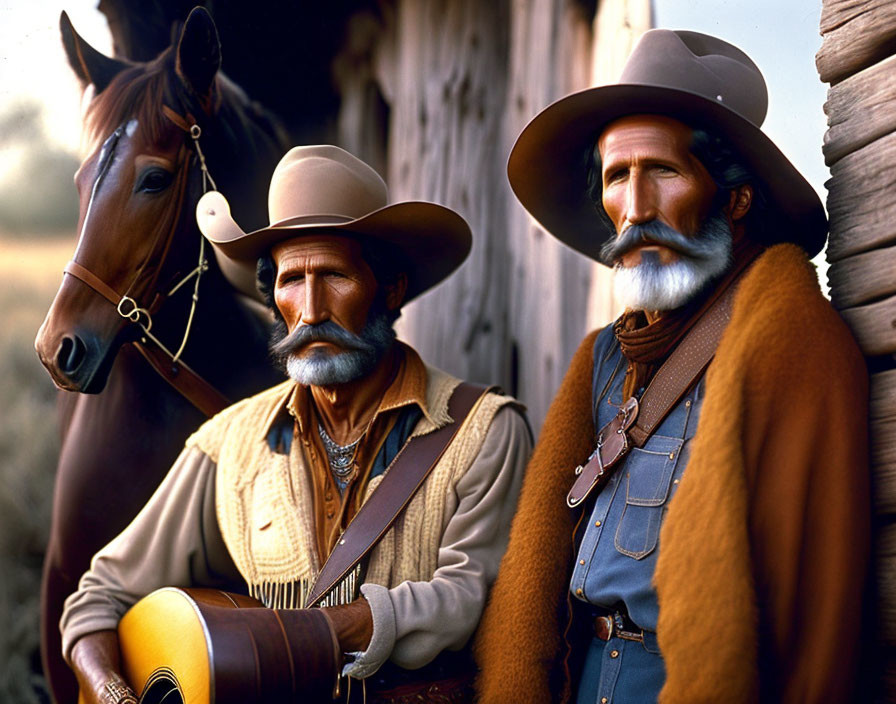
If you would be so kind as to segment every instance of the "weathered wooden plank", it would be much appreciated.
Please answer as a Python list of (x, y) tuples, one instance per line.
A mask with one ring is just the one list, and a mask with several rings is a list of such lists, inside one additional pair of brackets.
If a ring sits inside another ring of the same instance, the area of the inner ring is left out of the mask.
[(821, 80), (832, 85), (855, 73), (896, 53), (896, 4), (890, 0), (865, 0), (860, 11), (851, 2), (843, 4), (842, 11), (827, 7), (827, 25), (833, 27), (828, 31), (822, 29), (824, 36), (822, 46), (816, 55), (816, 64)]
[(896, 245), (862, 253), (842, 259), (832, 264), (827, 271), (832, 303), (839, 309), (853, 307), (871, 302), (896, 293)]
[(891, 647), (896, 646), (896, 524), (890, 524), (881, 529), (876, 537), (876, 542), (874, 558), (875, 562), (876, 587), (878, 595), (878, 602), (876, 612), (879, 628), (879, 638), (882, 643)]
[(872, 420), (877, 419), (896, 418), (896, 370), (889, 370), (871, 375), (870, 380), (870, 402), (869, 415)]
[(891, 418), (885, 420), (879, 419), (870, 421), (871, 438), (872, 494), (875, 513), (880, 514), (896, 513), (896, 418)]
[(514, 388), (509, 357), (507, 272), (505, 266), (509, 258), (504, 209), (502, 119), (506, 90), (509, 1), (482, 3), (470, 0), (446, 3), (397, 0), (385, 9), (386, 30), (380, 34), (374, 71), (390, 109), (386, 178), (392, 200), (430, 200), (459, 211), (474, 232), (473, 250), (467, 262), (449, 280), (407, 306), (397, 326), (399, 336), (409, 341), (428, 362), (463, 378)]
[(823, 151), (826, 163), (830, 166), (847, 154), (854, 151), (887, 134), (896, 130), (896, 55), (887, 59), (848, 78), (829, 89), (824, 109), (828, 117), (829, 128), (824, 137)]
[(870, 404), (869, 408), (872, 469), (872, 486), (875, 511), (879, 514), (896, 513), (896, 370), (890, 370), (870, 376)]
[(863, 353), (867, 356), (874, 356), (892, 354), (896, 353), (896, 296), (891, 296), (880, 301), (866, 305), (842, 309), (840, 313), (851, 329)]
[[(507, 210), (507, 227), (514, 246), (510, 286), (510, 322), (514, 341), (521, 352), (518, 363), (520, 387), (530, 411), (534, 427), (538, 429), (575, 350), (586, 331), (587, 302), (592, 262), (562, 244), (539, 228), (512, 195)], [(592, 39), (592, 17), (586, 14), (579, 0), (514, 0), (510, 44), (510, 74), (505, 127), (504, 160), (519, 133), (532, 117), (553, 101), (572, 91), (587, 87), (590, 81)]]
[(825, 0), (822, 4), (822, 9), (819, 28), (821, 34), (825, 34), (830, 32), (864, 12), (867, 8), (868, 4), (867, 0)]
[(896, 169), (892, 168), (896, 160), (896, 133), (891, 133), (842, 158), (831, 167), (831, 177), (826, 184), (828, 191), (827, 206), (831, 233), (827, 251), (827, 260), (832, 263), (846, 257), (896, 242)]

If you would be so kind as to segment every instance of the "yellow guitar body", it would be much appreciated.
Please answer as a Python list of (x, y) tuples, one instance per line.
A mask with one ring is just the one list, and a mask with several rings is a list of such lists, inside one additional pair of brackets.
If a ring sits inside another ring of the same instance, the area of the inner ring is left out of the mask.
[(341, 654), (329, 620), (317, 609), (273, 610), (248, 597), (211, 589), (184, 589), (169, 587), (155, 591), (135, 604), (119, 622), (118, 633), (124, 678), (139, 695), (139, 704), (263, 704), (288, 701), (331, 702), (341, 662)]
[[(208, 704), (213, 701), (210, 647), (196, 603), (185, 591), (174, 588), (163, 588), (147, 596), (128, 611), (119, 623), (118, 632), (125, 678), (141, 696), (141, 704), (149, 704), (155, 697), (148, 696), (153, 688), (179, 691), (181, 704)], [(165, 702), (177, 701), (173, 694)]]

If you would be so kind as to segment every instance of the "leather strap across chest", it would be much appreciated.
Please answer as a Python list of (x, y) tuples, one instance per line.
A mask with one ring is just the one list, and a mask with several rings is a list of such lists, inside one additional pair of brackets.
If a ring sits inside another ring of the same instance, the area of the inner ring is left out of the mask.
[(574, 507), (578, 505), (596, 488), (600, 488), (609, 480), (613, 469), (633, 446), (642, 447), (668, 414), (703, 374), (711, 361), (730, 319), (737, 281), (731, 283), (694, 325), (656, 373), (639, 400), (635, 397), (629, 398), (614, 418), (599, 431), (596, 449), (584, 466), (576, 467), (577, 477), (567, 496), (567, 506)]
[(459, 431), (467, 417), (490, 388), (463, 382), (454, 389), (448, 404), (448, 412), (453, 422), (427, 434), (411, 437), (393, 460), (380, 483), (349, 524), (321, 570), (306, 600), (305, 608), (314, 606), (348, 575), (351, 570), (375, 547), (420, 488)]

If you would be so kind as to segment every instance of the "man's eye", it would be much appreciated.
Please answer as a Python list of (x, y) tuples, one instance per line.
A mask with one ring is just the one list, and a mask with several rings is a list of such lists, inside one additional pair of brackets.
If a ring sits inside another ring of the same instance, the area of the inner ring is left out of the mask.
[(147, 168), (141, 175), (135, 188), (135, 192), (157, 193), (166, 189), (173, 182), (173, 174), (170, 172), (158, 167)]
[(625, 177), (626, 171), (624, 170), (619, 170), (617, 171), (608, 173), (604, 178), (604, 182), (608, 184), (617, 181)]

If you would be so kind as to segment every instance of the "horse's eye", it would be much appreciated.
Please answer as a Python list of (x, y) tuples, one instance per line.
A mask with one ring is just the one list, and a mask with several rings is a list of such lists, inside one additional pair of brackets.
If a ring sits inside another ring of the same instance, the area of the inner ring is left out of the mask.
[(173, 174), (159, 167), (153, 167), (145, 170), (140, 176), (135, 192), (157, 193), (162, 191), (168, 187), (172, 182), (173, 178)]

